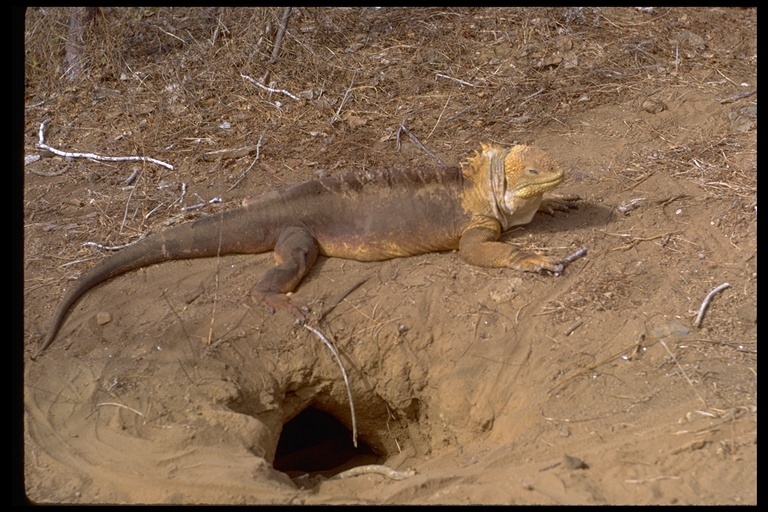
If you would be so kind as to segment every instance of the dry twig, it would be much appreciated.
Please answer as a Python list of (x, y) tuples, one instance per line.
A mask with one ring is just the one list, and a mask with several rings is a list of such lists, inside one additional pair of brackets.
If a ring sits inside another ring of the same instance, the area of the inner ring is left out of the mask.
[(561, 262), (565, 265), (572, 263), (573, 261), (586, 255), (587, 253), (587, 247), (582, 247), (573, 253), (565, 257)]
[(344, 96), (332, 120), (333, 121), (337, 120), (343, 107), (348, 99), (349, 93), (355, 81), (357, 75), (356, 71), (352, 78), (349, 86), (346, 91)]
[(756, 94), (756, 89), (740, 93), (727, 98), (717, 100), (722, 104), (735, 102), (739, 100)]
[(247, 174), (260, 159), (260, 152), (263, 140), (266, 133), (267, 132), (263, 132), (260, 136), (256, 145), (256, 154), (254, 159), (252, 163), (245, 169), (241, 175), (231, 187), (226, 191), (228, 192), (232, 190), (244, 180)]
[(428, 155), (434, 159), (440, 164), (442, 168), (447, 168), (446, 164), (437, 156), (427, 149), (408, 129), (405, 125), (405, 119), (399, 126), (397, 134), (397, 145), (398, 151), (400, 146), (399, 137), (401, 131), (405, 132), (416, 146), (418, 147)]
[(345, 384), (348, 396), (350, 407), (352, 426), (353, 445), (357, 448), (357, 432), (356, 417), (352, 395), (347, 374), (338, 352), (335, 348), (321, 332), (313, 327), (303, 322), (302, 326), (316, 335), (330, 350), (336, 359), (341, 371)]
[(44, 140), (44, 131), (45, 127), (51, 120), (44, 120), (41, 124), (39, 130), (39, 141), (35, 146), (41, 149), (44, 149), (59, 156), (70, 158), (85, 158), (98, 161), (141, 161), (154, 163), (174, 171), (173, 165), (167, 163), (150, 157), (136, 156), (124, 156), (120, 157), (104, 156), (91, 153), (65, 152), (54, 148), (46, 144)]
[(659, 341), (668, 353), (681, 373), (695, 393), (704, 406), (707, 407), (707, 403), (706, 402), (696, 389), (687, 374), (682, 367), (675, 356), (670, 350), (663, 339), (660, 339)]
[(131, 411), (144, 418), (144, 414), (137, 410), (128, 406), (119, 403), (113, 402), (106, 402), (97, 404), (96, 403), (96, 407), (109, 406), (113, 406), (126, 409), (127, 410)]
[(206, 344), (209, 348), (212, 345), (214, 325), (218, 301), (220, 267), (221, 255), (221, 250), (223, 231), (221, 224), (223, 221), (223, 213), (220, 217), (219, 237), (217, 249), (216, 262), (215, 279), (214, 296), (209, 331)]
[(150, 233), (144, 233), (141, 237), (134, 241), (129, 243), (116, 246), (109, 246), (94, 242), (86, 242), (82, 244), (82, 247), (95, 247), (101, 250), (111, 251), (115, 251), (120, 250), (137, 243), (146, 237)]
[(708, 293), (704, 299), (701, 305), (694, 323), (695, 328), (699, 328), (703, 318), (704, 313), (710, 302), (713, 296), (717, 293), (729, 287), (731, 285), (726, 282), (715, 288)]
[(412, 469), (408, 469), (404, 471), (398, 471), (383, 465), (372, 464), (355, 467), (337, 474), (332, 477), (332, 479), (342, 479), (367, 474), (378, 474), (394, 480), (403, 480), (415, 475), (416, 471)]
[(435, 76), (439, 78), (442, 78), (454, 81), (462, 85), (468, 86), (471, 87), (479, 87), (475, 84), (474, 84), (446, 75), (440, 73), (436, 73)]
[(280, 93), (288, 96), (293, 99), (297, 101), (301, 101), (300, 98), (283, 89), (275, 89), (264, 85), (252, 78), (244, 74), (241, 74), (240, 77), (248, 81), (249, 81), (258, 87), (266, 91), (273, 93)]
[(273, 64), (277, 59), (282, 41), (292, 9), (291, 7), (286, 7), (283, 12), (283, 14), (279, 23), (278, 32), (277, 32), (273, 49), (269, 63)]

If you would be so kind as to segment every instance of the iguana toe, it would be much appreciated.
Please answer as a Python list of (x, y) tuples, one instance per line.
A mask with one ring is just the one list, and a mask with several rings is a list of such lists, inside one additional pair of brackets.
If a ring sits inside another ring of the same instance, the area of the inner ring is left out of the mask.
[(576, 194), (552, 194), (549, 196), (544, 198), (537, 211), (550, 215), (554, 215), (555, 211), (569, 212), (572, 209), (578, 209), (576, 202), (581, 200), (580, 196)]
[(269, 311), (273, 314), (275, 309), (281, 309), (286, 310), (293, 314), (300, 324), (306, 322), (306, 314), (309, 310), (308, 306), (300, 302), (295, 301), (281, 293), (267, 292), (252, 292), (251, 297), (254, 302), (261, 304)]

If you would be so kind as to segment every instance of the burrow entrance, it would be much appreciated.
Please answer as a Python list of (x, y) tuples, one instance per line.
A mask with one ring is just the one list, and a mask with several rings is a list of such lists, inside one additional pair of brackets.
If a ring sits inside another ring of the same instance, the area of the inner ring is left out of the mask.
[(353, 467), (369, 464), (381, 464), (385, 459), (358, 437), (358, 445), (355, 449), (352, 440), (352, 432), (337, 419), (330, 414), (310, 405), (291, 420), (284, 424), (277, 446), (273, 465), (274, 469), (285, 473), (292, 477), (308, 474), (318, 474), (329, 477)]

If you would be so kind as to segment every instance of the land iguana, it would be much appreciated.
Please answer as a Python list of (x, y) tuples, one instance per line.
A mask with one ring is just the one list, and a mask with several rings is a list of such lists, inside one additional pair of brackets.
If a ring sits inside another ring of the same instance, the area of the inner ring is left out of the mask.
[(458, 167), (447, 169), (420, 169), (368, 171), (329, 177), (277, 189), (244, 201), (242, 207), (194, 220), (148, 236), (107, 258), (80, 276), (59, 303), (48, 331), (40, 343), (35, 358), (51, 344), (72, 306), (91, 288), (113, 277), (135, 269), (164, 261), (232, 254), (255, 254), (274, 250), (275, 265), (251, 289), (251, 299), (268, 307), (287, 309), (303, 322), (307, 308), (285, 295), (294, 290), (320, 255), (363, 261), (377, 261), (426, 253), (458, 249), (460, 257), (469, 264), (484, 267), (507, 267), (524, 271), (560, 273), (569, 259), (560, 259), (519, 250), (499, 240), (500, 234), (512, 227), (530, 222), (537, 211), (569, 210), (579, 198), (575, 195), (555, 194), (542, 195), (562, 182), (564, 173), (556, 163), (540, 150), (522, 144), (508, 148), (482, 144), (481, 149)]

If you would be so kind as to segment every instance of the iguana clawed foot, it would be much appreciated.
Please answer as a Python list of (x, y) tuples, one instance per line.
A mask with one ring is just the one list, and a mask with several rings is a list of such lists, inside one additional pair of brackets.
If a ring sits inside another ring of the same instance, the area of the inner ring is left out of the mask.
[(518, 253), (515, 268), (522, 271), (539, 273), (548, 272), (559, 275), (562, 271), (564, 267), (561, 259), (553, 257), (545, 256), (532, 252)]
[(519, 262), (519, 270), (542, 273), (546, 271), (558, 276), (562, 273), (565, 267), (577, 259), (585, 256), (588, 248), (584, 247), (563, 258), (557, 258), (545, 256), (533, 253), (529, 253)]
[(555, 211), (560, 211), (567, 212), (573, 209), (578, 209), (576, 202), (581, 200), (580, 196), (576, 194), (571, 194), (551, 193), (544, 196), (540, 205), (537, 211), (550, 215), (554, 215)]
[(303, 324), (306, 320), (310, 310), (308, 306), (300, 301), (296, 301), (284, 294), (273, 292), (267, 292), (256, 290), (251, 290), (251, 298), (253, 302), (264, 306), (270, 313), (274, 313), (275, 309), (281, 309), (286, 310), (293, 314), (299, 323)]

